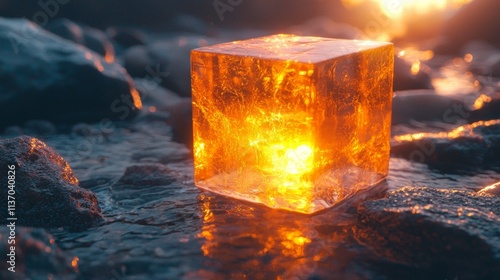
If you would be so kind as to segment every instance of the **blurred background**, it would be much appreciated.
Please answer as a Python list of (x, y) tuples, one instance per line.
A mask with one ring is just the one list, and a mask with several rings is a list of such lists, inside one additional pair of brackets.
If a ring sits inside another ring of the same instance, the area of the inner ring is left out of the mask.
[[(133, 80), (131, 92), (139, 93), (146, 108), (140, 114), (156, 114), (166, 112), (173, 124), (174, 139), (190, 145), (190, 99), (191, 94), (189, 56), (190, 50), (211, 44), (280, 33), (350, 39), (368, 39), (394, 42), (396, 47), (394, 88), (395, 92), (393, 124), (407, 124), (409, 120), (423, 121), (436, 120), (443, 122), (443, 113), (453, 104), (458, 102), (465, 112), (445, 123), (457, 124), (500, 117), (495, 105), (498, 96), (500, 71), (500, 38), (497, 31), (500, 27), (500, 1), (486, 0), (245, 0), (146, 0), (142, 1), (122, 0), (87, 1), (81, 0), (1, 0), (0, 5), (0, 17), (31, 20), (40, 27), (97, 53), (112, 67), (124, 68), (127, 72), (122, 80)], [(9, 111), (10, 121), (0, 121), (0, 128), (15, 124), (22, 124), (31, 119), (45, 119), (55, 123), (96, 122), (104, 117), (118, 118), (103, 107), (97, 114), (87, 112), (95, 109), (93, 104), (103, 104), (108, 107), (116, 97), (112, 96), (108, 101), (88, 102), (89, 108), (83, 108), (81, 114), (60, 114), (56, 116), (40, 109), (39, 103), (47, 100), (33, 100), (31, 114), (20, 114), (15, 110)], [(29, 33), (10, 30), (4, 27), (6, 47), (6, 57), (13, 47), (30, 47), (31, 37), (39, 31)], [(6, 89), (18, 94), (27, 80), (33, 76), (22, 77), (16, 73), (20, 87), (5, 82)], [(179, 114), (177, 105), (180, 97), (185, 105)], [(75, 90), (87, 94), (78, 83), (73, 83)], [(61, 98), (54, 98), (49, 104), (62, 104)], [(406, 132), (396, 126), (392, 129), (394, 134)], [(83, 83), (88, 84), (89, 74), (81, 75)], [(20, 104), (27, 108), (25, 99), (19, 98)], [(78, 107), (82, 107), (82, 100), (77, 100)], [(108, 88), (106, 92), (120, 92)], [(54, 87), (65, 87), (55, 82)], [(39, 66), (41, 72), (48, 67)], [(37, 88), (25, 92), (41, 91)], [(4, 76), (11, 75), (9, 69)], [(68, 90), (67, 85), (61, 96)]]

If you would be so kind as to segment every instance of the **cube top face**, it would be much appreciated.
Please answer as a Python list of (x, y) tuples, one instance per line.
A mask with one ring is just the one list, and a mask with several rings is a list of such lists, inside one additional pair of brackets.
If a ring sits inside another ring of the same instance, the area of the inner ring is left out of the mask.
[[(359, 190), (365, 189), (381, 181), (388, 174), (394, 47), (387, 43), (340, 40), (284, 35), (267, 37), (217, 45), (194, 50), (191, 55), (192, 71), (195, 184), (199, 187), (221, 194), (276, 208), (306, 213), (312, 213), (333, 206)], [(274, 40), (278, 46), (273, 48)]]
[(257, 57), (263, 59), (267, 59), (286, 60), (305, 63), (317, 63), (334, 58), (385, 46), (393, 45), (391, 43), (372, 41), (350, 40), (336, 39), (306, 36), (300, 36), (285, 34), (275, 35), (241, 41), (237, 41), (204, 47), (197, 50), (199, 51), (216, 54), (251, 57)]

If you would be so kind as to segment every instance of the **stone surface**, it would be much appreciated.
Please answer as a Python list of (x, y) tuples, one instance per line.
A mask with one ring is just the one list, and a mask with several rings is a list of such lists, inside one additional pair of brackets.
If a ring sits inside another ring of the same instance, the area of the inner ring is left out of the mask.
[(494, 279), (500, 272), (500, 198), (489, 195), (482, 195), (469, 191), (445, 189), (436, 189), (420, 187), (405, 187), (399, 190), (390, 192), (385, 199), (364, 202), (358, 209), (358, 224), (355, 234), (356, 238), (369, 246), (379, 254), (391, 261), (411, 266), (419, 267), (420, 271), (430, 271), (435, 278), (460, 279)]
[(396, 91), (393, 99), (392, 116), (392, 124), (395, 125), (407, 123), (414, 121), (422, 122), (423, 121), (436, 121), (450, 123), (464, 122), (470, 115), (464, 103), (456, 98), (440, 95), (433, 90), (428, 89), (426, 90), (416, 90)]
[(489, 194), (491, 195), (500, 196), (500, 182), (493, 184), (489, 186), (485, 187), (478, 192), (479, 194), (483, 194), (485, 195)]
[(193, 150), (193, 135), (192, 108), (192, 104), (191, 100), (184, 100), (180, 102), (175, 106), (171, 107), (170, 111), (171, 113), (171, 119), (170, 123), (172, 127), (172, 133), (173, 135), (172, 140), (176, 142), (185, 144), (189, 149)]
[(134, 77), (154, 80), (166, 88), (171, 90), (182, 96), (187, 97), (191, 96), (190, 61), (190, 50), (215, 43), (215, 40), (207, 37), (199, 36), (181, 36), (154, 42), (147, 46), (135, 46), (126, 51), (124, 55), (124, 65), (128, 72)]
[(395, 136), (391, 145), (391, 155), (404, 158), (410, 160), (428, 164), (432, 167), (450, 171), (464, 169), (473, 169), (498, 168), (500, 165), (500, 120), (492, 120), (490, 121), (482, 121), (467, 125), (461, 126), (449, 132), (429, 133), (418, 133), (405, 135)]
[(216, 45), (192, 51), (193, 106), (193, 128), (195, 171), (195, 181), (198, 186), (221, 194), (263, 204), (270, 207), (310, 213), (332, 206), (346, 197), (383, 179), (388, 171), (393, 69), (393, 46), (389, 43), (332, 39), (289, 35), (270, 36)]
[[(79, 258), (71, 256), (61, 250), (57, 245), (53, 236), (43, 229), (17, 226), (15, 230), (15, 244), (8, 244), (11, 233), (10, 229), (3, 225), (0, 229), (0, 250), (2, 253), (0, 257), (0, 278), (5, 279), (50, 279), (55, 277), (58, 279), (77, 279), (78, 273), (78, 264)], [(7, 271), (10, 266), (8, 262), (10, 257), (5, 254), (10, 254), (10, 245), (15, 246), (15, 272)]]
[(411, 71), (412, 65), (408, 63), (399, 57), (395, 56), (394, 61), (394, 91), (398, 91), (416, 89), (433, 89), (430, 76), (426, 71), (420, 70), (415, 76)]
[(43, 119), (59, 123), (89, 122), (96, 121), (106, 118), (123, 120), (133, 118), (141, 106), (140, 99), (130, 78), (122, 67), (116, 64), (106, 62), (101, 56), (84, 48), (50, 33), (25, 20), (0, 18), (0, 66), (0, 127), (8, 125), (23, 123), (32, 119)]
[(88, 26), (80, 25), (68, 19), (59, 19), (50, 22), (45, 28), (49, 31), (65, 39), (72, 41), (77, 44), (81, 45), (99, 54), (105, 58), (106, 62), (112, 63), (114, 61), (115, 51), (113, 45), (106, 34), (102, 31)]
[(106, 33), (113, 41), (117, 43), (122, 47), (126, 48), (137, 45), (145, 45), (148, 40), (148, 35), (144, 32), (139, 29), (131, 28), (127, 28), (111, 27), (106, 29)]
[[(15, 213), (18, 225), (41, 227), (60, 227), (83, 228), (102, 220), (101, 212), (96, 195), (91, 191), (78, 187), (78, 180), (74, 175), (72, 169), (64, 159), (52, 149), (38, 139), (25, 136), (15, 138), (0, 140), (0, 161), (2, 173), (7, 175), (10, 165), (15, 165), (15, 198), (16, 204)], [(1, 205), (7, 205), (7, 193), (9, 189), (5, 187), (0, 198)], [(7, 186), (7, 176), (1, 176), (0, 181), (3, 186)], [(7, 206), (1, 210), (3, 218), (8, 216)], [(8, 222), (2, 219), (1, 223)]]

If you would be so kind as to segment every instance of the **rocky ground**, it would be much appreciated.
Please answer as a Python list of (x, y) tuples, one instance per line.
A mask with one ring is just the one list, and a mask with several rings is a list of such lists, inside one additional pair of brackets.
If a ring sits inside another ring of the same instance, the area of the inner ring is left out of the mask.
[[(9, 165), (16, 165), (17, 245), (16, 273), (9, 272), (6, 253), (0, 256), (0, 278), (7, 279), (394, 279), (495, 279), (500, 272), (500, 196), (496, 182), (500, 181), (500, 130), (497, 68), (500, 50), (487, 43), (469, 42), (453, 54), (428, 56), (414, 48), (397, 49), (391, 168), (386, 182), (319, 215), (307, 216), (261, 208), (204, 192), (194, 187), (192, 175), (189, 62), (189, 51), (194, 48), (220, 42), (268, 34), (263, 31), (234, 32), (221, 30), (214, 36), (207, 36), (204, 25), (192, 18), (184, 18), (184, 31), (160, 33), (131, 28), (112, 27), (103, 31), (67, 20), (53, 20), (43, 29), (25, 20), (0, 18), (0, 171), (6, 175)], [(318, 19), (289, 29), (292, 33), (347, 38), (360, 38), (357, 29), (339, 25), (329, 20)], [(2, 252), (8, 252), (9, 227), (0, 228), (0, 247)], [(0, 223), (6, 223), (7, 209), (2, 206)], [(0, 198), (0, 205), (7, 205), (6, 190)], [(1, 175), (0, 185), (7, 186), (7, 176)]]

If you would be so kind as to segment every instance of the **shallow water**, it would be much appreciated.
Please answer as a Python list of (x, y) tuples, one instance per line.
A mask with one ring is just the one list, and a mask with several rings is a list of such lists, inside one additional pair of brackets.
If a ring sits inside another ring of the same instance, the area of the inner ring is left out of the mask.
[[(70, 163), (82, 186), (90, 189), (97, 194), (106, 221), (101, 224), (81, 232), (72, 232), (62, 229), (51, 230), (59, 246), (69, 254), (78, 256), (80, 274), (86, 279), (318, 279), (342, 278), (357, 279), (373, 279), (391, 277), (414, 277), (414, 270), (385, 261), (357, 242), (353, 236), (355, 219), (354, 210), (349, 204), (312, 216), (308, 216), (279, 211), (236, 201), (202, 191), (194, 186), (192, 176), (192, 162), (189, 152), (183, 145), (171, 142), (169, 128), (166, 124), (138, 122), (134, 124), (120, 125), (102, 130), (96, 125), (91, 135), (66, 134), (41, 137)], [(468, 175), (444, 174), (431, 170), (425, 165), (408, 161), (404, 159), (392, 158), (388, 179), (378, 189), (388, 188), (393, 189), (408, 185), (442, 188), (468, 188), (477, 189), (500, 180), (500, 174), (493, 171), (485, 171)], [(167, 185), (141, 187), (116, 184), (128, 166), (160, 163), (173, 170), (168, 174), (176, 179), (174, 183)]]

